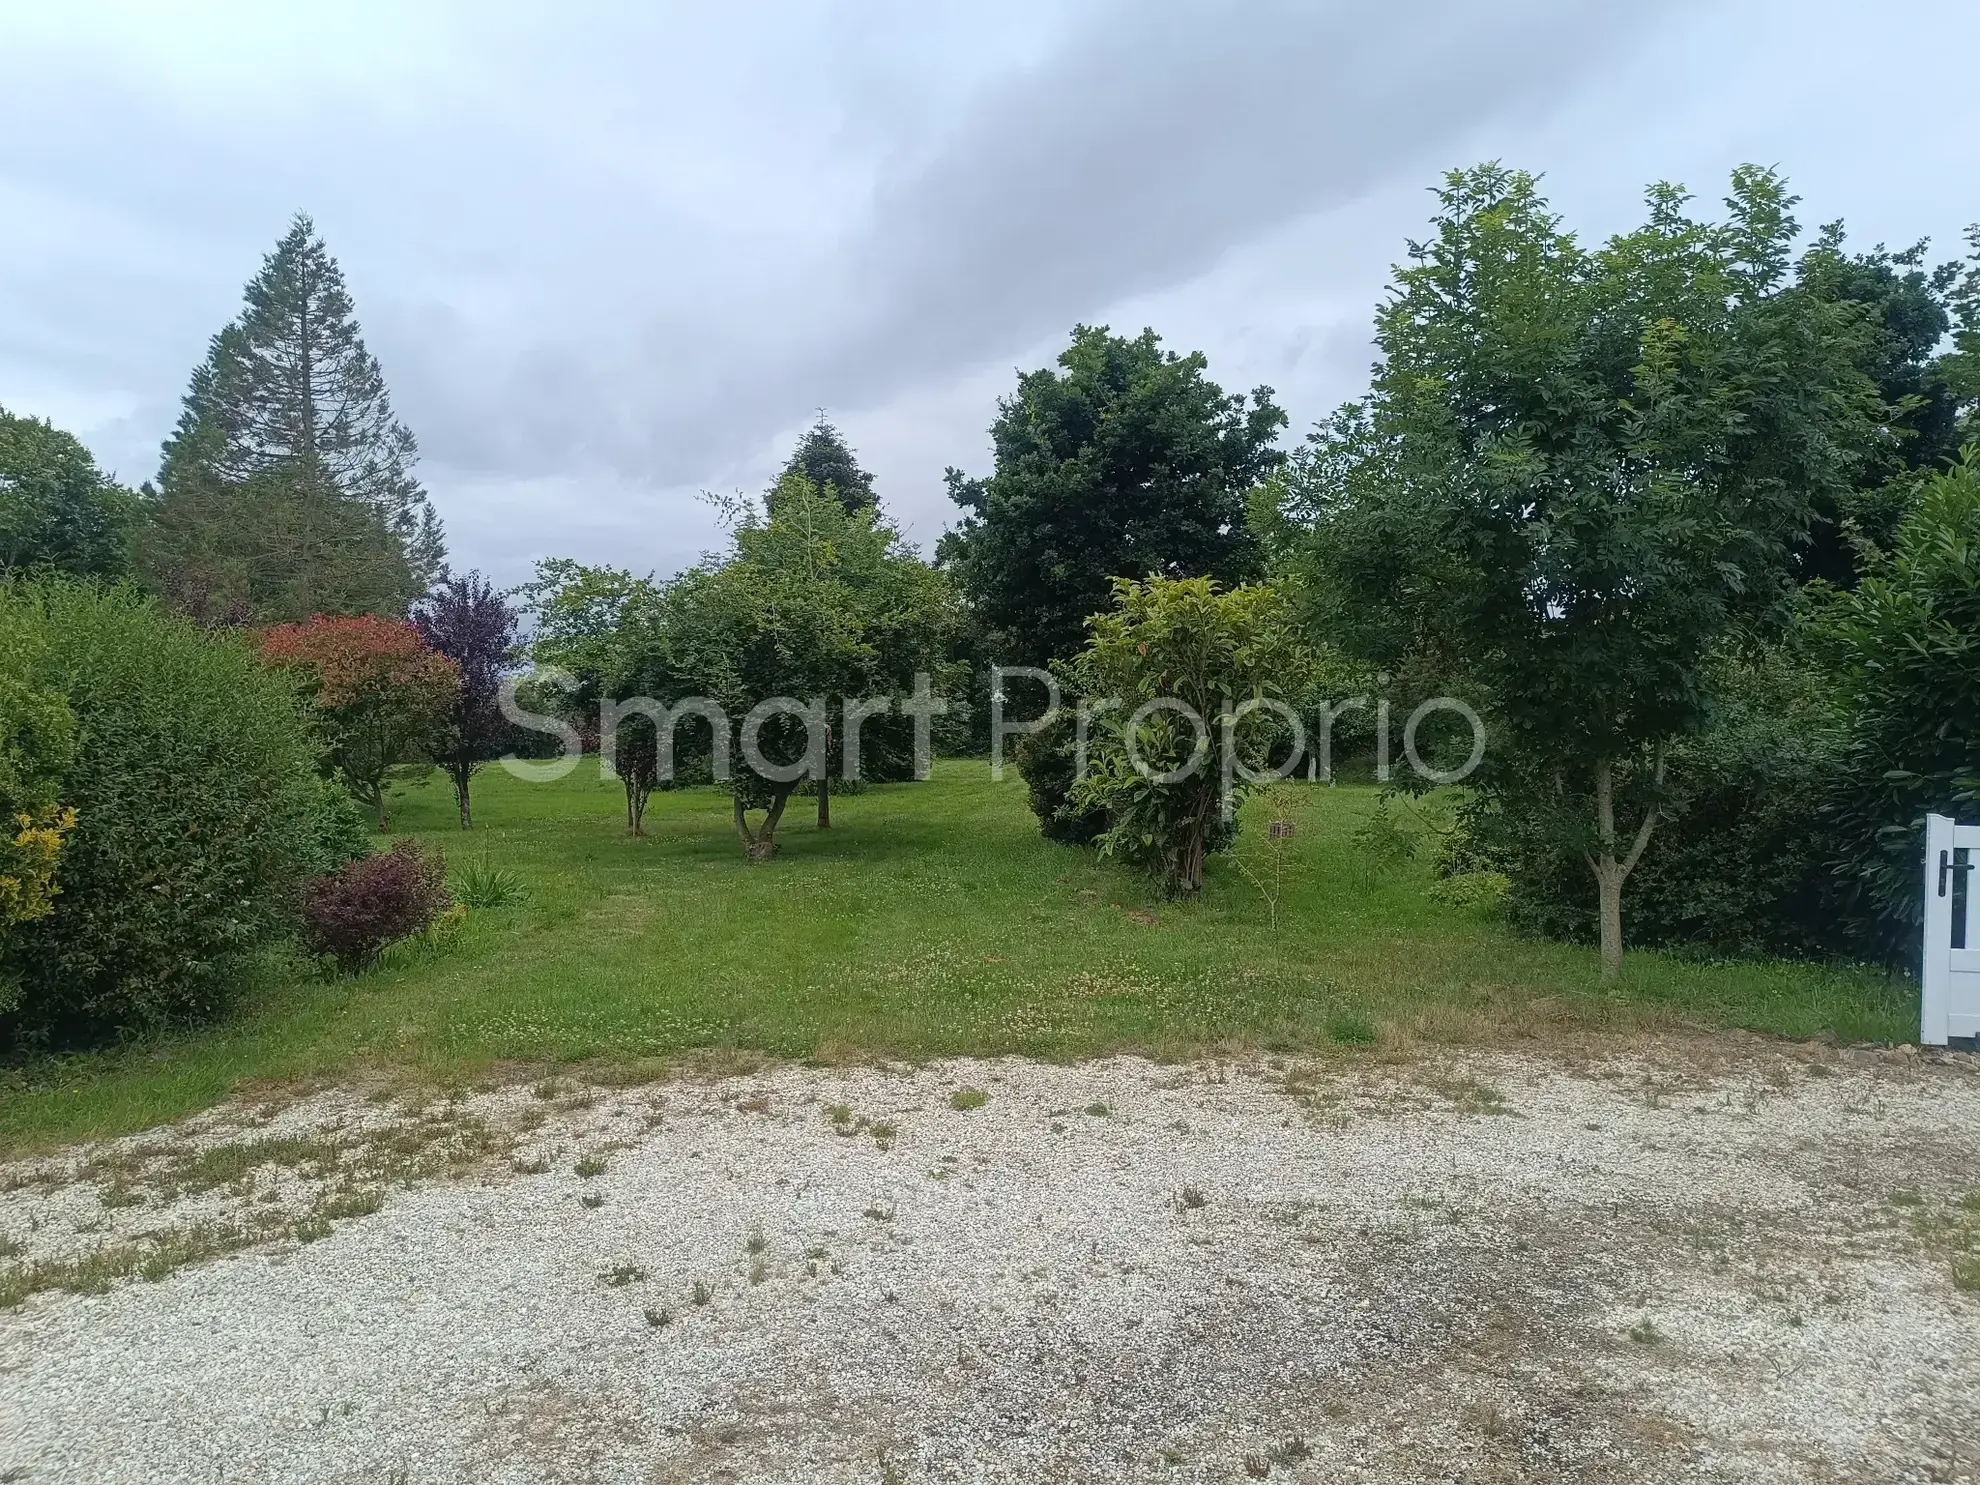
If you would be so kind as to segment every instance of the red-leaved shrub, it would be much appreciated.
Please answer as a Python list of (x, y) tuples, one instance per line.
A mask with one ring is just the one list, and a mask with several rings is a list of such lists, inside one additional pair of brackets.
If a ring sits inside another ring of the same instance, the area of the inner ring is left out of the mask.
[(359, 970), (372, 962), (386, 945), (424, 930), (452, 905), (444, 880), (444, 859), (438, 851), (427, 852), (411, 839), (401, 839), (387, 851), (355, 860), (338, 871), (315, 879), (306, 890), (303, 906), (304, 938), (311, 951), (332, 957), (345, 970)]

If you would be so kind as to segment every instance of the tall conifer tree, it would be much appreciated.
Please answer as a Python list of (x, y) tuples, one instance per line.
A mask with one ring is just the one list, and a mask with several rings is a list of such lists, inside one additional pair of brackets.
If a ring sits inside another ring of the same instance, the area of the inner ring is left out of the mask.
[(214, 337), (206, 361), (194, 371), (178, 426), (164, 448), (159, 495), (143, 551), (146, 573), (175, 603), (214, 619), (297, 620), (317, 611), (400, 613), (437, 578), (445, 560), (441, 527), (414, 473), (416, 441), (393, 412), (379, 364), (364, 346), (341, 271), (306, 215), (299, 215), (246, 289), (243, 313)]

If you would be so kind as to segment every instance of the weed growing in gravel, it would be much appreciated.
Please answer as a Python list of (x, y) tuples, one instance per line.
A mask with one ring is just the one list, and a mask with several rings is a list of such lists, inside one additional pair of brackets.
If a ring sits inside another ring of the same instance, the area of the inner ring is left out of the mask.
[(752, 1286), (759, 1285), (766, 1281), (770, 1274), (769, 1265), (761, 1259), (752, 1264), (749, 1273), (749, 1281)]
[(890, 1222), (894, 1216), (894, 1211), (892, 1207), (882, 1207), (877, 1204), (867, 1208), (863, 1214), (866, 1218), (880, 1222)]
[(674, 1318), (671, 1309), (664, 1307), (656, 1307), (648, 1306), (643, 1311), (645, 1322), (650, 1328), (661, 1329), (671, 1324)]
[(1951, 1277), (1955, 1288), (1964, 1292), (1980, 1292), (1980, 1254), (1956, 1256), (1951, 1262)]
[(606, 1198), (603, 1193), (594, 1191), (581, 1194), (579, 1198), (580, 1205), (589, 1210), (596, 1210), (605, 1204)]
[(713, 1290), (706, 1282), (698, 1280), (693, 1284), (690, 1294), (692, 1304), (697, 1307), (704, 1307), (710, 1303), (714, 1296)]
[(332, 1230), (332, 1225), (327, 1219), (313, 1215), (297, 1220), (293, 1225), (293, 1235), (298, 1243), (308, 1244), (329, 1236)]
[(594, 1153), (587, 1153), (574, 1165), (574, 1173), (581, 1178), (590, 1179), (606, 1172), (609, 1166), (603, 1157)]
[(766, 1249), (767, 1241), (760, 1229), (754, 1229), (746, 1236), (744, 1244), (745, 1251), (749, 1256), (754, 1257), (761, 1255)]
[(988, 1095), (984, 1090), (974, 1087), (964, 1087), (955, 1091), (950, 1098), (950, 1104), (953, 1109), (965, 1112), (979, 1109), (988, 1103)]
[(531, 1158), (516, 1158), (512, 1163), (512, 1168), (516, 1174), (531, 1175), (547, 1174), (551, 1167), (547, 1157), (539, 1155)]
[(1629, 1330), (1628, 1335), (1633, 1342), (1647, 1346), (1661, 1344), (1665, 1337), (1650, 1318), (1645, 1317)]
[(1094, 1117), (1108, 1117), (1112, 1112), (1110, 1106), (1104, 1102), (1096, 1101), (1085, 1108), (1084, 1113)]
[(647, 1270), (629, 1262), (622, 1262), (599, 1275), (600, 1281), (611, 1287), (623, 1287), (643, 1281), (647, 1278)]
[(1207, 1197), (1201, 1190), (1193, 1186), (1185, 1185), (1177, 1194), (1175, 1202), (1177, 1210), (1185, 1212), (1202, 1208), (1207, 1204)]

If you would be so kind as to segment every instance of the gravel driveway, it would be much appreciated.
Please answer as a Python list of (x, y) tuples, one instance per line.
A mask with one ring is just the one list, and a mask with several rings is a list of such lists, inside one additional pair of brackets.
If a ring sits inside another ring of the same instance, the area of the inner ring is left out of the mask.
[(272, 1106), (236, 1105), (138, 1139), (1, 1170), (0, 1211), (17, 1305), (0, 1313), (0, 1480), (43, 1481), (744, 1481), (1980, 1481), (1980, 1292), (1980, 1148), (1980, 1068), (1972, 1058), (1928, 1059), (1717, 1039), (1539, 1056), (1428, 1054), (1403, 1063), (949, 1063), (902, 1071), (783, 1068), (626, 1088), (515, 1084), (419, 1105), (343, 1088)]

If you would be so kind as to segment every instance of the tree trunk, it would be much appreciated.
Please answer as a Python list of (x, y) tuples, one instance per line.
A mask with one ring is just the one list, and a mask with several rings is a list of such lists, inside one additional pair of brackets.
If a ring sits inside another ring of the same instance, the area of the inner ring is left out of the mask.
[(831, 829), (830, 802), (830, 753), (831, 731), (828, 725), (826, 729), (826, 765), (821, 771), (816, 783), (818, 797), (817, 828), (821, 830)]
[[(1614, 983), (1620, 976), (1623, 953), (1621, 902), (1623, 884), (1645, 850), (1659, 815), (1654, 796), (1625, 855), (1618, 857), (1615, 816), (1613, 759), (1598, 759), (1593, 770), (1598, 848), (1586, 857), (1597, 882), (1601, 980)], [(1660, 787), (1665, 771), (1665, 747), (1660, 742), (1655, 749), (1654, 781)]]
[(458, 772), (453, 776), (456, 789), (460, 828), (465, 831), (472, 829), (470, 782), (469, 775)]
[(1598, 861), (1596, 873), (1598, 885), (1601, 977), (1604, 982), (1613, 982), (1620, 977), (1623, 949), (1620, 911), (1622, 878), (1612, 853), (1604, 853)]
[(734, 820), (748, 860), (755, 862), (767, 861), (775, 852), (775, 831), (790, 796), (790, 790), (786, 789), (775, 796), (765, 812), (762, 824), (754, 830), (748, 824), (745, 808), (739, 794), (734, 797)]

